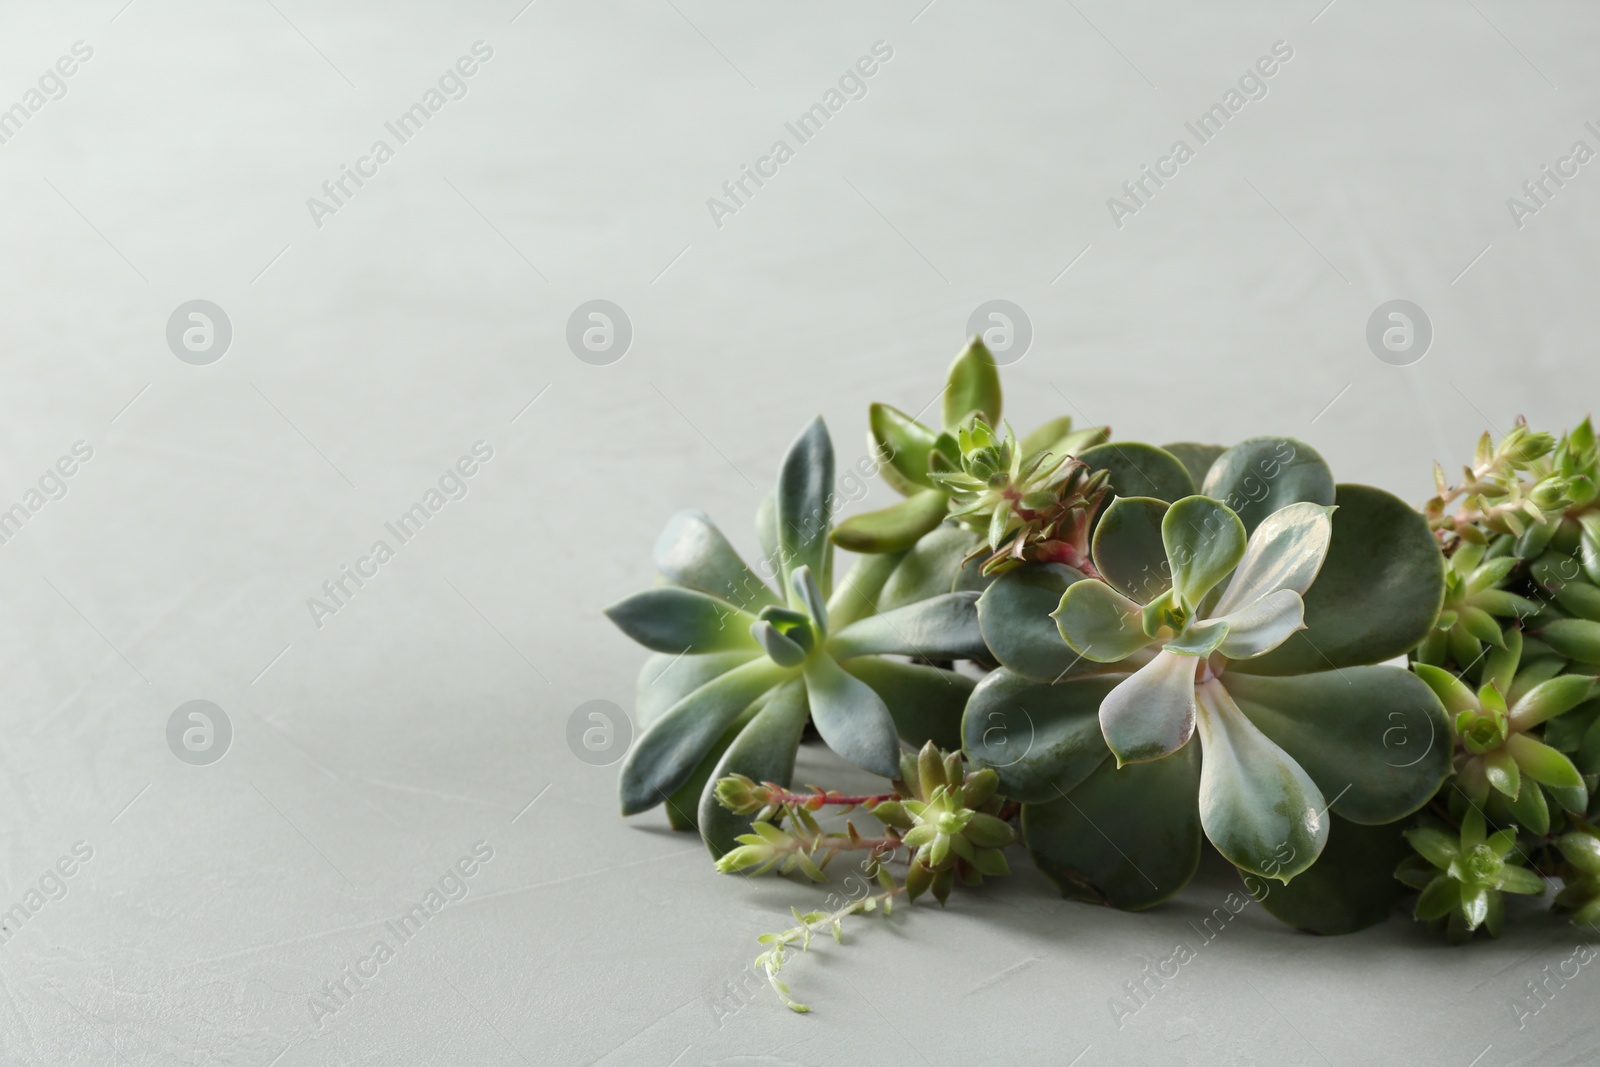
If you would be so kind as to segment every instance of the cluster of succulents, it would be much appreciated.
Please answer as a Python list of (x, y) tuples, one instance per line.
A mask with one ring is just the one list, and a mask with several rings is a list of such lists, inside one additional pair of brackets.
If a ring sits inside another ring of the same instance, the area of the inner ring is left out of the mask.
[[(1554, 906), (1591, 925), (1600, 920), (1600, 686), (1600, 450), (1588, 420), (1560, 439), (1518, 426), (1497, 444), (1485, 436), (1458, 486), (1436, 469), (1437, 496), (1417, 510), (1380, 488), (1338, 482), (1315, 449), (1289, 437), (1254, 437), (1232, 445), (1111, 441), (1109, 429), (1055, 419), (1019, 440), (1002, 416), (998, 370), (977, 338), (951, 364), (938, 430), (881, 403), (869, 411), (869, 442), (900, 502), (832, 524), (833, 448), (820, 418), (797, 437), (756, 520), (764, 559), (752, 570), (701, 512), (676, 515), (655, 546), (659, 584), (608, 609), (621, 630), (654, 651), (637, 685), (641, 732), (621, 768), (624, 815), (665, 804), (673, 826), (698, 831), (723, 872), (797, 871), (820, 881), (835, 855), (860, 851), (878, 889), (764, 939), (763, 965), (786, 1004), (802, 1011), (776, 976), (785, 949), (857, 912), (888, 909), (896, 896), (948, 898), (953, 888), (1010, 872), (1004, 849), (1016, 843), (1065, 897), (1133, 911), (1155, 906), (1184, 888), (1209, 849), (1231, 864), (1268, 912), (1300, 930), (1342, 934), (1385, 920), (1417, 890), (1413, 913), (1459, 940), (1505, 926), (1504, 893), (1535, 895), (1559, 879)], [(834, 754), (889, 783), (873, 796), (792, 787), (795, 758), (809, 725)], [(882, 830), (827, 829), (821, 821), (861, 808)], [(857, 555), (835, 582), (834, 546)]]

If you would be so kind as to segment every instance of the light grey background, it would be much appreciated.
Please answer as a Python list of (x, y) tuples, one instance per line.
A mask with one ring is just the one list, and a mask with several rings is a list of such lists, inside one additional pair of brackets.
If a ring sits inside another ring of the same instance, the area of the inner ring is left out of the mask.
[[(792, 963), (789, 978), (815, 1014), (791, 1016), (764, 990), (729, 1015), (757, 937), (823, 890), (717, 876), (694, 838), (616, 815), (615, 768), (582, 764), (564, 743), (568, 714), (591, 698), (628, 705), (642, 652), (609, 628), (599, 609), (650, 580), (649, 544), (672, 510), (700, 506), (751, 551), (750, 518), (792, 433), (821, 410), (847, 463), (859, 454), (869, 400), (915, 410), (932, 399), (974, 307), (1000, 297), (1027, 309), (1036, 340), (1005, 376), (1009, 410), (1020, 429), (1063, 411), (1154, 441), (1292, 433), (1321, 449), (1339, 475), (1422, 499), (1435, 457), (1456, 468), (1484, 427), (1568, 426), (1592, 405), (1600, 162), (1585, 167), (1519, 230), (1505, 202), (1600, 120), (1599, 15), (1585, 3), (977, 3), (966, 0), (774, 5), (705, 0), (314, 4), (299, 0), (92, 0), (0, 12), (0, 108), (11, 104), (80, 39), (94, 55), (0, 150), (1, 509), (17, 502), (79, 440), (94, 456), (0, 551), (0, 908), (10, 908), (79, 840), (94, 854), (0, 951), (0, 1062), (11, 1064), (969, 1064), (1004, 1049), (1019, 1063), (1544, 1064), (1591, 1061), (1600, 976), (1587, 967), (1519, 1030), (1512, 1004), (1573, 952), (1576, 934), (1553, 917), (1530, 915), (1501, 942), (1451, 951), (1403, 920), (1344, 940), (1299, 936), (1250, 908), (1120, 1028), (1108, 1003), (1230, 891), (1230, 874), (1212, 871), (1159, 912), (1133, 916), (1061, 902), (1031, 869), (950, 904), (850, 922), (847, 940)], [(455, 500), (320, 629), (305, 603), (480, 440), (495, 452)], [(1295, 52), (1256, 99), (1120, 229), (1105, 204), (1279, 40)], [(480, 840), (494, 858), (343, 1010), (317, 1024), (307, 1002)], [(338, 213), (315, 225), (305, 204), (480, 39), (494, 56)], [(881, 40), (894, 58), (720, 229), (705, 204)], [(626, 308), (635, 338), (620, 363), (592, 367), (566, 350), (567, 315), (596, 297)], [(1397, 297), (1424, 307), (1436, 333), (1425, 359), (1397, 369), (1367, 350), (1368, 314)], [(165, 344), (167, 316), (191, 299), (214, 300), (232, 320), (232, 347), (209, 367), (182, 363)], [(235, 733), (222, 761), (192, 767), (167, 749), (167, 717), (192, 698), (221, 705)], [(801, 778), (837, 773), (808, 749)], [(860, 507), (893, 499), (874, 481)]]

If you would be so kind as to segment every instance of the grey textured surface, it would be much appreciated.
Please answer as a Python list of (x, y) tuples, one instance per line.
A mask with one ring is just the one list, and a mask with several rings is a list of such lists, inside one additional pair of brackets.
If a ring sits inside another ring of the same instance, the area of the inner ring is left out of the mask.
[[(1484, 426), (1571, 424), (1598, 394), (1592, 338), (1600, 180), (1586, 165), (1519, 227), (1505, 201), (1600, 121), (1599, 16), (1588, 4), (1416, 3), (982, 5), (964, 0), (782, 6), (689, 0), (312, 5), (301, 0), (96, 0), (0, 11), (0, 102), (29, 112), (1, 147), (0, 507), (10, 507), (80, 440), (94, 455), (0, 547), (0, 908), (53, 891), (0, 948), (0, 1062), (7, 1064), (776, 1064), (1021, 1062), (1505, 1065), (1592, 1062), (1598, 977), (1585, 966), (1530, 1016), (1527, 984), (1572, 957), (1575, 933), (1547, 915), (1529, 916), (1501, 942), (1449, 951), (1406, 921), (1332, 941), (1295, 934), (1249, 908), (1204, 947), (1195, 928), (1231, 889), (1227, 872), (1208, 872), (1173, 905), (1135, 916), (1060, 902), (1031, 870), (951, 904), (851, 923), (848, 939), (791, 965), (808, 1018), (736, 987), (762, 933), (821, 890), (717, 877), (694, 839), (615, 812), (615, 768), (582, 764), (564, 743), (568, 714), (591, 698), (628, 705), (641, 653), (609, 628), (599, 609), (649, 580), (649, 543), (672, 510), (699, 505), (752, 551), (751, 516), (792, 433), (820, 410), (853, 460), (871, 399), (914, 410), (931, 400), (975, 306), (1002, 297), (1026, 309), (1036, 337), (1006, 379), (1019, 426), (1067, 410), (1143, 440), (1297, 434), (1319, 448), (1341, 476), (1422, 498), (1434, 457), (1456, 465)], [(1293, 59), (1120, 228), (1106, 205), (1280, 40)], [(853, 99), (719, 227), (706, 204), (881, 40), (894, 52)], [(307, 605), (480, 440), (494, 450), (466, 486), (320, 627)], [(479, 40), (494, 55), (320, 227), (306, 205)], [(309, 997), (356, 962), (479, 841), (494, 855), (337, 1013), (318, 1016)], [(1436, 334), (1420, 363), (1390, 367), (1367, 350), (1367, 316), (1391, 298), (1421, 304)], [(621, 362), (593, 367), (566, 349), (568, 314), (595, 297), (624, 307), (635, 335)], [(175, 359), (164, 333), (174, 307), (214, 300), (233, 323), (230, 350), (207, 367)], [(167, 748), (172, 710), (194, 698), (219, 704), (234, 728), (225, 758), (194, 767)], [(1199, 950), (1135, 1015), (1118, 1019), (1111, 1002), (1182, 940)], [(94, 53), (34, 112), (26, 93), (79, 40)], [(58, 884), (47, 873), (81, 841), (93, 856)]]

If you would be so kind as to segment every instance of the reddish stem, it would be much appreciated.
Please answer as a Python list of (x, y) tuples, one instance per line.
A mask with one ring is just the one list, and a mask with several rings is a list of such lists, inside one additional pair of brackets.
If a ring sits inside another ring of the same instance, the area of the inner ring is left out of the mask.
[(893, 792), (884, 794), (848, 796), (835, 794), (797, 793), (776, 790), (768, 793), (767, 800), (768, 804), (806, 806), (865, 806), (898, 798), (899, 794)]

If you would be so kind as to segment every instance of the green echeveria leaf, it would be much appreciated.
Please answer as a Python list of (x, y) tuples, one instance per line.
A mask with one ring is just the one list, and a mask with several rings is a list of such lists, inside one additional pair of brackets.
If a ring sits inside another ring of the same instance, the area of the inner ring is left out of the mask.
[(1032, 803), (1046, 803), (1077, 786), (1104, 761), (1108, 752), (1099, 726), (1098, 710), (1103, 699), (1124, 676), (1118, 675), (1073, 678), (1054, 684), (1034, 681), (1002, 668), (989, 674), (974, 690), (962, 721), (963, 749), (975, 767), (993, 769), (999, 777), (998, 792), (1011, 799)]
[(966, 417), (975, 412), (979, 413), (990, 426), (999, 426), (1001, 416), (1002, 398), (998, 368), (991, 354), (980, 338), (974, 336), (950, 367), (947, 387), (943, 395), (943, 420), (946, 431), (953, 432)]
[(834, 453), (826, 427), (820, 415), (807, 426), (791, 445), (781, 467), (776, 495), (776, 527), (785, 587), (789, 575), (802, 566), (808, 567), (820, 583), (824, 584), (829, 571), (830, 498), (834, 480)]
[(1264, 656), (1235, 663), (1229, 670), (1272, 675), (1292, 675), (1383, 662), (1407, 652), (1430, 633), (1444, 596), (1444, 559), (1424, 518), (1390, 493), (1364, 485), (1339, 485), (1328, 554), (1310, 589), (1304, 595), (1306, 628)]
[(623, 815), (632, 815), (655, 806), (682, 786), (725, 729), (758, 697), (794, 674), (794, 670), (783, 668), (763, 658), (735, 668), (691, 691), (642, 731), (622, 763), (620, 789)]
[(1085, 450), (1078, 458), (1092, 469), (1110, 471), (1110, 491), (1118, 497), (1152, 497), (1169, 503), (1196, 493), (1196, 486), (1183, 463), (1175, 456), (1155, 446), (1139, 442), (1108, 442)]
[(886, 508), (849, 517), (833, 529), (832, 538), (835, 544), (852, 552), (865, 553), (896, 553), (910, 548), (923, 536), (939, 526), (948, 513), (948, 495), (939, 489), (924, 489)]
[(778, 630), (769, 620), (759, 620), (751, 625), (751, 632), (770, 660), (782, 666), (791, 667), (800, 665), (806, 658), (808, 650)]
[(663, 801), (672, 830), (686, 831), (698, 829), (698, 813), (701, 797), (716, 765), (740, 732), (759, 711), (771, 694), (770, 692), (760, 696), (729, 725), (712, 745), (683, 784)]
[(1505, 749), (1511, 756), (1524, 774), (1547, 786), (1567, 788), (1579, 788), (1584, 786), (1583, 778), (1566, 755), (1526, 734), (1512, 734), (1505, 743)]
[(1382, 824), (1405, 817), (1426, 804), (1449, 774), (1453, 740), (1448, 718), (1434, 693), (1421, 679), (1399, 666), (1377, 665), (1295, 677), (1268, 678), (1227, 672), (1220, 680), (1252, 723), (1308, 773), (1337, 814), (1362, 824)]
[(876, 452), (884, 457), (882, 471), (886, 479), (899, 491), (908, 494), (918, 488), (930, 488), (934, 485), (929, 476), (928, 458), (937, 437), (936, 433), (892, 406), (875, 403), (869, 409), (869, 441)]
[(738, 605), (756, 609), (780, 601), (772, 589), (749, 569), (722, 533), (703, 512), (691, 509), (679, 512), (671, 518), (657, 540), (653, 554), (655, 566), (662, 576), (674, 584), (703, 592)]
[(648, 590), (630, 596), (606, 609), (607, 617), (629, 637), (653, 651), (676, 654), (698, 654), (756, 648), (756, 642), (748, 630), (755, 617), (718, 598), (690, 589), (668, 586)]
[(1195, 681), (1200, 659), (1163, 650), (1115, 687), (1100, 705), (1099, 719), (1105, 742), (1121, 764), (1142, 762), (1164, 758), (1185, 746), (1194, 732), (1196, 709)]
[(964, 527), (946, 524), (929, 533), (905, 554), (883, 586), (877, 610), (886, 611), (955, 590), (960, 587), (963, 575), (963, 560), (979, 544), (977, 535)]
[(1016, 673), (1041, 681), (1054, 681), (1075, 668), (1090, 669), (1094, 665), (1065, 643), (1052, 617), (1068, 587), (1084, 578), (1077, 570), (1062, 564), (1028, 564), (1001, 574), (979, 599), (978, 610), (983, 635), (996, 660)]
[(1142, 609), (1137, 604), (1102, 581), (1082, 581), (1069, 586), (1051, 616), (1061, 641), (1080, 657), (1093, 662), (1113, 662), (1123, 659), (1151, 643), (1141, 624)]
[(836, 659), (845, 660), (861, 655), (894, 654), (914, 656), (929, 660), (964, 659), (988, 660), (989, 655), (980, 627), (977, 608), (978, 593), (962, 592), (944, 594), (865, 618), (834, 634), (825, 647)]
[(860, 555), (836, 585), (827, 606), (831, 626), (836, 630), (843, 629), (855, 621), (877, 612), (884, 587), (902, 562), (904, 553)]
[(1245, 553), (1246, 535), (1242, 522), (1231, 510), (1210, 498), (1196, 495), (1179, 499), (1168, 508), (1162, 520), (1161, 531), (1165, 554), (1170, 566), (1172, 586), (1186, 608), (1195, 611), (1208, 592), (1230, 574), (1240, 562)]
[(1252, 873), (1286, 882), (1315, 862), (1327, 838), (1328, 826), (1324, 796), (1299, 764), (1250, 722), (1220, 683), (1214, 681), (1201, 684), (1196, 691), (1196, 726), (1203, 749), (1199, 811), (1207, 837), (1231, 863)]
[(775, 490), (766, 496), (758, 507), (755, 523), (758, 540), (763, 554), (761, 562), (764, 570), (769, 571), (781, 586), (787, 574), (782, 566), (782, 550), (778, 539), (777, 495)]
[(773, 691), (759, 711), (738, 733), (720, 757), (698, 798), (698, 829), (712, 855), (718, 857), (736, 846), (736, 836), (750, 832), (752, 817), (731, 813), (715, 799), (715, 784), (720, 778), (740, 773), (758, 782), (769, 781), (790, 785), (797, 751), (809, 715), (804, 683), (796, 678)]
[(1131, 910), (1146, 909), (1169, 898), (1191, 880), (1201, 857), (1201, 827), (1194, 799), (1199, 788), (1201, 758), (1198, 744), (1191, 743), (1168, 759), (1116, 768), (1114, 760), (1107, 758), (1084, 782), (1051, 803), (1023, 805), (1022, 822), (1024, 840), (1035, 863), (1066, 897)]
[(1304, 605), (1300, 595), (1291, 589), (1279, 589), (1218, 620), (1227, 627), (1227, 633), (1217, 646), (1223, 655), (1231, 659), (1246, 659), (1261, 655), (1282, 644), (1289, 636), (1303, 628)]
[(899, 774), (899, 748), (894, 721), (884, 701), (864, 682), (845, 672), (831, 656), (824, 653), (813, 656), (803, 668), (812, 720), (825, 743), (837, 754), (870, 772), (892, 779)]
[(802, 566), (790, 572), (789, 581), (791, 596), (790, 603), (809, 618), (820, 634), (827, 634), (829, 621), (824, 597), (809, 566)]
[(1209, 470), (1217, 458), (1226, 450), (1226, 446), (1188, 442), (1177, 442), (1159, 446), (1165, 451), (1172, 455), (1182, 463), (1196, 487), (1202, 486)]
[(1208, 472), (1201, 491), (1208, 496), (1221, 501), (1237, 513), (1250, 532), (1270, 514), (1290, 504), (1303, 501), (1326, 505), (1335, 503), (1335, 485), (1331, 472), (1319, 454), (1305, 443), (1290, 438), (1259, 437), (1246, 440), (1228, 449), (1217, 458)]
[(1331, 821), (1327, 843), (1317, 863), (1285, 885), (1261, 881), (1242, 871), (1247, 887), (1269, 913), (1292, 927), (1308, 932), (1329, 935), (1352, 933), (1387, 920), (1406, 893), (1406, 887), (1394, 877), (1395, 867), (1411, 853), (1400, 825), (1366, 826), (1335, 817)]
[(1264, 519), (1250, 535), (1243, 557), (1212, 612), (1214, 617), (1227, 615), (1276, 590), (1290, 590), (1303, 596), (1313, 584), (1326, 559), (1332, 539), (1332, 509), (1318, 504), (1302, 502), (1288, 505)]
[(898, 734), (907, 744), (920, 749), (928, 740), (945, 750), (955, 750), (961, 746), (961, 722), (969, 698), (976, 684), (973, 679), (954, 671), (875, 657), (863, 657), (841, 663), (844, 670), (869, 685), (887, 706)]
[(672, 655), (660, 653), (648, 657), (637, 679), (635, 702), (635, 715), (639, 730), (647, 727), (664, 712), (694, 690), (732, 669), (755, 659), (762, 653), (756, 649), (745, 651), (715, 653), (698, 656)]
[(1092, 539), (1092, 555), (1095, 566), (1107, 583), (1126, 596), (1141, 604), (1152, 601), (1171, 586), (1170, 568), (1162, 535), (1162, 524), (1169, 505), (1161, 499), (1128, 495), (1118, 497), (1101, 514)]

